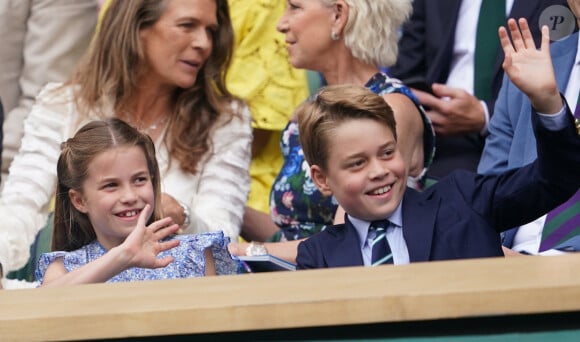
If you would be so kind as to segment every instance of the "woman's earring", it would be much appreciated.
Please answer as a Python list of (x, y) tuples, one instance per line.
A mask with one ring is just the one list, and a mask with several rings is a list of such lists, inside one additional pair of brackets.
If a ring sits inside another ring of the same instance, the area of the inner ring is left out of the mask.
[(331, 32), (330, 36), (333, 41), (336, 41), (340, 39), (338, 38), (340, 38), (338, 34), (335, 33), (337, 32), (332, 31)]

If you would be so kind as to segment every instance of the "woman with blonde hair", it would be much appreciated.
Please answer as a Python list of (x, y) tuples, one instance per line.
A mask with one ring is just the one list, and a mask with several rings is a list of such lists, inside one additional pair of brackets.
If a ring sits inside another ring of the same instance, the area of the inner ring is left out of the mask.
[[(383, 97), (394, 110), (401, 153), (409, 168), (408, 185), (420, 190), (424, 184), (424, 175), (432, 160), (434, 153), (434, 133), (430, 122), (415, 96), (399, 80), (391, 78), (380, 69), (394, 64), (397, 57), (397, 37), (400, 26), (410, 15), (412, 8), (410, 0), (289, 0), (287, 10), (276, 27), (284, 34), (291, 64), (297, 68), (318, 71), (323, 75), (328, 85), (353, 84), (364, 86)], [(282, 240), (292, 240), (288, 243), (278, 244), (267, 244), (267, 250), (271, 253), (292, 261), (296, 254), (297, 242), (324, 229), (335, 221), (340, 222), (345, 218), (334, 198), (325, 196), (317, 190), (310, 176), (309, 168), (299, 143), (297, 121), (293, 118), (285, 129), (281, 143), (285, 162), (272, 188), (271, 197), (271, 217), (263, 215), (261, 226), (276, 225), (283, 234)], [(230, 244), (230, 250), (237, 255), (265, 251), (261, 248), (255, 248), (254, 244)]]
[(82, 124), (97, 118), (117, 117), (149, 135), (154, 140), (161, 174), (162, 212), (188, 233), (223, 231), (226, 236), (236, 240), (239, 233), (249, 186), (248, 168), (250, 160), (252, 135), (249, 109), (226, 90), (224, 79), (233, 50), (233, 33), (226, 0), (116, 0), (111, 2), (88, 52), (69, 82), (62, 84), (48, 84), (39, 95), (25, 126), (25, 134), (20, 152), (15, 159), (0, 198), (0, 262), (4, 272), (16, 269), (26, 263), (30, 246), (40, 228), (45, 224), (56, 183), (56, 164), (62, 142), (73, 135)]

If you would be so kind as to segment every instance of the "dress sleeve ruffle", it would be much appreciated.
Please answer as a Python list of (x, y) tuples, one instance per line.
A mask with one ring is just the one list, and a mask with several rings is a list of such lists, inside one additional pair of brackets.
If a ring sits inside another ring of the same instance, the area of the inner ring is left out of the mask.
[(186, 245), (187, 254), (185, 258), (187, 262), (184, 262), (182, 273), (183, 277), (190, 277), (191, 274), (201, 275), (205, 274), (205, 264), (206, 266), (204, 251), (209, 248), (214, 259), (215, 266), (217, 275), (228, 275), (240, 273), (241, 267), (240, 262), (232, 257), (227, 247), (230, 241), (228, 237), (224, 236), (223, 232), (219, 231), (217, 232), (209, 232), (192, 235), (187, 234), (183, 235), (177, 235), (175, 238), (179, 239), (181, 244)]
[(77, 268), (82, 265), (86, 264), (86, 260), (81, 260), (80, 256), (81, 254), (75, 252), (57, 251), (54, 252), (40, 254), (42, 255), (39, 258), (37, 267), (35, 271), (35, 276), (37, 281), (41, 284), (43, 283), (44, 276), (47, 269), (50, 264), (59, 258), (63, 258), (63, 263), (67, 273)]

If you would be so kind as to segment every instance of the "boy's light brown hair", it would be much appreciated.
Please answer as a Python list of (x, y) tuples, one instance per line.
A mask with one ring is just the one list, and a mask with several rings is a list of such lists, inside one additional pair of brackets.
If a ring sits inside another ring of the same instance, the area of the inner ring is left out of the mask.
[[(326, 170), (329, 152), (331, 148), (340, 148), (340, 146), (330, 146), (329, 137), (333, 134), (333, 130), (341, 124), (351, 120), (369, 119), (387, 126), (392, 132), (395, 139), (397, 139), (396, 130), (396, 125), (392, 109), (382, 97), (361, 86), (353, 85), (336, 85), (323, 87), (318, 93), (300, 105), (296, 110), (296, 114), (299, 126), (299, 138), (307, 162), (311, 165), (318, 165), (322, 170)], [(366, 132), (360, 132), (361, 136)]]

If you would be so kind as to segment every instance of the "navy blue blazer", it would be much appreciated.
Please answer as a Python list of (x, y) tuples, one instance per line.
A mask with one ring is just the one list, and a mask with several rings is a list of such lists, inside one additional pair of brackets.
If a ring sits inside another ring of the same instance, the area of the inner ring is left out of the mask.
[[(403, 34), (399, 42), (399, 50), (397, 62), (393, 67), (389, 69), (389, 74), (404, 81), (414, 77), (423, 77), (427, 83), (446, 83), (451, 67), (457, 19), (462, 0), (414, 0), (412, 18), (403, 25)], [(433, 164), (428, 171), (427, 176), (438, 179), (457, 169), (476, 170), (484, 145), (484, 138), (478, 133), (459, 136), (437, 137), (436, 145), (437, 151)], [(566, 0), (515, 0), (510, 13), (509, 17), (518, 18), (523, 17), (527, 19), (537, 47), (541, 38), (541, 32), (538, 23), (543, 10), (549, 6), (558, 4), (568, 7)], [(495, 101), (502, 83), (503, 70), (501, 66), (504, 58), (503, 51), (498, 43), (496, 61), (493, 71), (493, 98), (486, 104), (492, 116)]]
[[(403, 221), (403, 235), (407, 245), (411, 262), (503, 256), (499, 232), (531, 221), (551, 210), (571, 197), (580, 186), (580, 154), (576, 153), (580, 148), (580, 133), (576, 130), (573, 117), (568, 107), (567, 127), (559, 131), (549, 131), (538, 124), (537, 114), (533, 114), (532, 119), (538, 145), (538, 159), (526, 166), (497, 175), (479, 175), (465, 171), (456, 171), (421, 193), (408, 188), (404, 195), (402, 211)], [(363, 265), (358, 235), (348, 220), (345, 224), (332, 226), (300, 243), (298, 248), (297, 263), (299, 269), (352, 266)]]
[[(531, 123), (528, 116), (531, 106), (529, 99), (510, 81), (508, 77), (504, 76), (504, 82), (496, 101), (495, 114), (489, 125), (489, 132), (478, 168), (478, 172), (485, 174), (489, 173), (496, 174), (505, 170), (523, 166), (536, 159), (536, 142)], [(578, 46), (578, 33), (574, 33), (570, 37), (553, 43), (550, 48), (558, 89), (566, 89), (575, 60)], [(565, 241), (559, 248), (568, 248), (575, 251), (580, 251), (580, 235)], [(518, 227), (505, 233), (504, 246), (512, 248)]]

